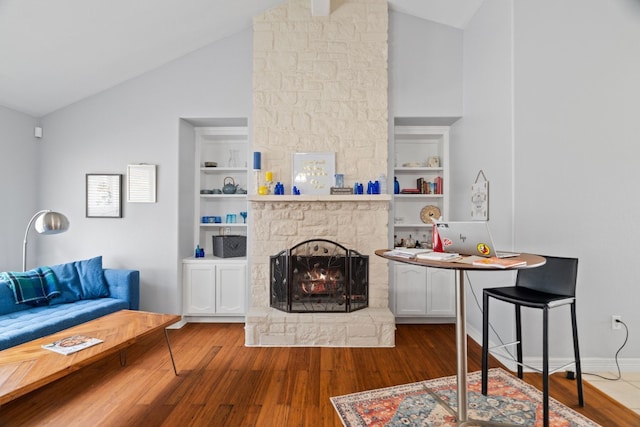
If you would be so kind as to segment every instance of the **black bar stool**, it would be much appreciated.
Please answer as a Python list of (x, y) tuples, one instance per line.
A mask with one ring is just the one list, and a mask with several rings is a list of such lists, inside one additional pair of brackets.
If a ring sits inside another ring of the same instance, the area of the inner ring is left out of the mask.
[(490, 297), (513, 304), (515, 308), (516, 328), (516, 342), (507, 345), (516, 344), (517, 352), (517, 373), (519, 378), (523, 378), (522, 335), (521, 324), (521, 307), (543, 309), (543, 334), (542, 371), (543, 385), (543, 419), (545, 427), (549, 426), (549, 374), (548, 315), (550, 309), (565, 305), (570, 304), (574, 352), (574, 361), (555, 370), (562, 369), (567, 366), (575, 365), (579, 405), (584, 406), (581, 369), (578, 340), (575, 300), (577, 277), (578, 259), (546, 256), (546, 263), (542, 266), (535, 268), (518, 270), (515, 286), (505, 287), (487, 288), (483, 290), (483, 328), (482, 363), (482, 394), (487, 395), (488, 377), (487, 379), (489, 347), (489, 301)]

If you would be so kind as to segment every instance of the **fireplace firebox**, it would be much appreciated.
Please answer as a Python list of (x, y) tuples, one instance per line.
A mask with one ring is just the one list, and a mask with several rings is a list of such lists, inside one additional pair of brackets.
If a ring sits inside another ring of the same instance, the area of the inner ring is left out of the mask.
[(291, 313), (318, 312), (350, 312), (368, 307), (368, 274), (369, 258), (330, 240), (316, 239), (303, 242), (270, 257), (270, 302), (272, 308)]

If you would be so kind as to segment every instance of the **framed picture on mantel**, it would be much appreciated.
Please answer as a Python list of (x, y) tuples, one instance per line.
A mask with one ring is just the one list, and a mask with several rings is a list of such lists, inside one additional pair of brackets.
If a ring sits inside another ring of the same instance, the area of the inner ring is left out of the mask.
[(329, 195), (335, 179), (335, 152), (313, 152), (311, 153), (294, 153), (292, 163), (292, 179), (293, 185), (297, 187), (302, 195), (308, 194), (319, 195)]
[(121, 189), (122, 185), (122, 174), (86, 174), (86, 218), (122, 218), (122, 193)]

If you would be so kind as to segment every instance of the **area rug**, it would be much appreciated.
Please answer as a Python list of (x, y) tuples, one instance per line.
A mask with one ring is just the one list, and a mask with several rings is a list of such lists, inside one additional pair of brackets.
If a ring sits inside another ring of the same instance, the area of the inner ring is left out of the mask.
[[(458, 425), (455, 415), (451, 410), (457, 410), (457, 382), (454, 376), (408, 384), (330, 398), (343, 423), (347, 427), (418, 426), (422, 427), (431, 426), (445, 427)], [(499, 368), (489, 369), (488, 396), (481, 395), (481, 371), (468, 374), (468, 407), (467, 415), (470, 420), (526, 426), (542, 426), (542, 393), (511, 374)], [(550, 427), (593, 427), (599, 425), (550, 397)], [(472, 422), (464, 425), (474, 425)]]

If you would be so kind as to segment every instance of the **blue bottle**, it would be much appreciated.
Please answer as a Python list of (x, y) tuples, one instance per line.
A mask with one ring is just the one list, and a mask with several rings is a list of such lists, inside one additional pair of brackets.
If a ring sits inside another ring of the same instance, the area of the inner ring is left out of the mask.
[(204, 250), (197, 245), (196, 249), (195, 250), (195, 254), (194, 254), (196, 258), (204, 257)]
[(400, 192), (400, 185), (397, 179), (397, 177), (394, 177), (394, 194), (399, 194)]

